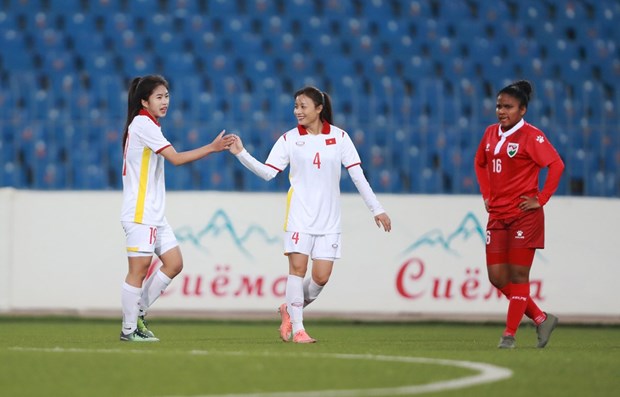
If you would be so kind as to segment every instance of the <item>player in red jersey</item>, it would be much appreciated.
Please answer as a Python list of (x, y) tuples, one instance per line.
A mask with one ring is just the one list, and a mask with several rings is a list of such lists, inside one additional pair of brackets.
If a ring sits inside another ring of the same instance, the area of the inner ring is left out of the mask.
[[(489, 281), (509, 299), (506, 327), (498, 348), (515, 348), (515, 334), (524, 314), (533, 320), (537, 326), (538, 348), (545, 347), (559, 319), (553, 315), (542, 311), (531, 298), (529, 276), (536, 249), (544, 249), (544, 213), (543, 208), (557, 188), (564, 168), (564, 163), (543, 132), (524, 120), (532, 90), (531, 84), (526, 81), (518, 81), (500, 90), (497, 96), (496, 112), (499, 123), (486, 128), (475, 157), (475, 170), (486, 209), (489, 214), (486, 235), (486, 258)], [(548, 167), (548, 174), (542, 190), (538, 190), (540, 170)]]

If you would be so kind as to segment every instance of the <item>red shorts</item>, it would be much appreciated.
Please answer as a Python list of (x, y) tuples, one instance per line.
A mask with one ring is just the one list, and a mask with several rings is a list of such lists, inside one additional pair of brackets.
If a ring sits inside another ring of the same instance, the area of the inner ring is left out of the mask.
[(527, 265), (531, 265), (534, 250), (544, 248), (544, 210), (541, 208), (535, 210), (525, 211), (522, 216), (516, 218), (504, 219), (489, 219), (487, 225), (486, 237), (487, 241), (486, 243), (487, 265), (499, 263), (503, 263)]

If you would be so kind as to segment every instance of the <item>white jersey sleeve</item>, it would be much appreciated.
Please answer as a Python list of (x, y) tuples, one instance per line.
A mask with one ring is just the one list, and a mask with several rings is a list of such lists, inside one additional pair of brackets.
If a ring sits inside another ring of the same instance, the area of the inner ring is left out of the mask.
[(154, 124), (151, 120), (144, 116), (138, 116), (141, 120), (137, 123), (133, 132), (140, 139), (142, 144), (158, 154), (164, 149), (172, 144), (164, 137), (160, 127)]
[(265, 163), (266, 165), (271, 167), (281, 172), (289, 165), (290, 161), (290, 152), (289, 148), (290, 142), (287, 141), (287, 134), (283, 134), (276, 142), (272, 148)]
[(385, 212), (385, 211), (379, 202), (374, 193), (363, 173), (362, 167), (358, 164), (357, 166), (353, 166), (347, 169), (352, 180), (363, 199), (365, 203), (374, 216), (378, 215)]
[(243, 149), (243, 151), (236, 155), (239, 160), (245, 167), (256, 175), (267, 181), (271, 180), (276, 176), (278, 172), (275, 168), (267, 166), (254, 158), (247, 150)]
[(361, 160), (354, 144), (347, 133), (343, 131), (342, 140), (342, 164), (347, 169), (352, 180), (367, 206), (375, 216), (385, 212), (364, 175), (361, 165)]
[(342, 156), (342, 165), (347, 169), (355, 165), (361, 164), (361, 160), (357, 151), (349, 135), (344, 131), (342, 131), (342, 142), (341, 146)]

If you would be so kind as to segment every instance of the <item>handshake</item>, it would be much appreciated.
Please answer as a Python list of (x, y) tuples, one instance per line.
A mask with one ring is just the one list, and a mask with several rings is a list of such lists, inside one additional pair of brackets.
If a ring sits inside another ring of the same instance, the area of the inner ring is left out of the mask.
[(229, 150), (232, 154), (236, 155), (240, 153), (244, 149), (243, 144), (241, 139), (238, 135), (230, 134), (224, 135), (226, 130), (222, 130), (218, 135), (213, 141), (211, 145), (214, 151), (217, 152), (225, 150)]

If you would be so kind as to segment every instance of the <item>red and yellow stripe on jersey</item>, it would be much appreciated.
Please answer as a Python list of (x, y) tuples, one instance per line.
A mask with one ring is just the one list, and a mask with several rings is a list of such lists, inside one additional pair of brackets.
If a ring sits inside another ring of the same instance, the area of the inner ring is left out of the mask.
[(164, 137), (159, 124), (147, 111), (143, 110), (132, 121), (129, 126), (127, 139), (124, 152), (123, 179), (123, 203), (121, 213), (121, 221), (125, 221), (155, 225), (163, 225), (165, 221), (165, 186), (164, 157), (160, 155), (161, 151), (172, 144)]

